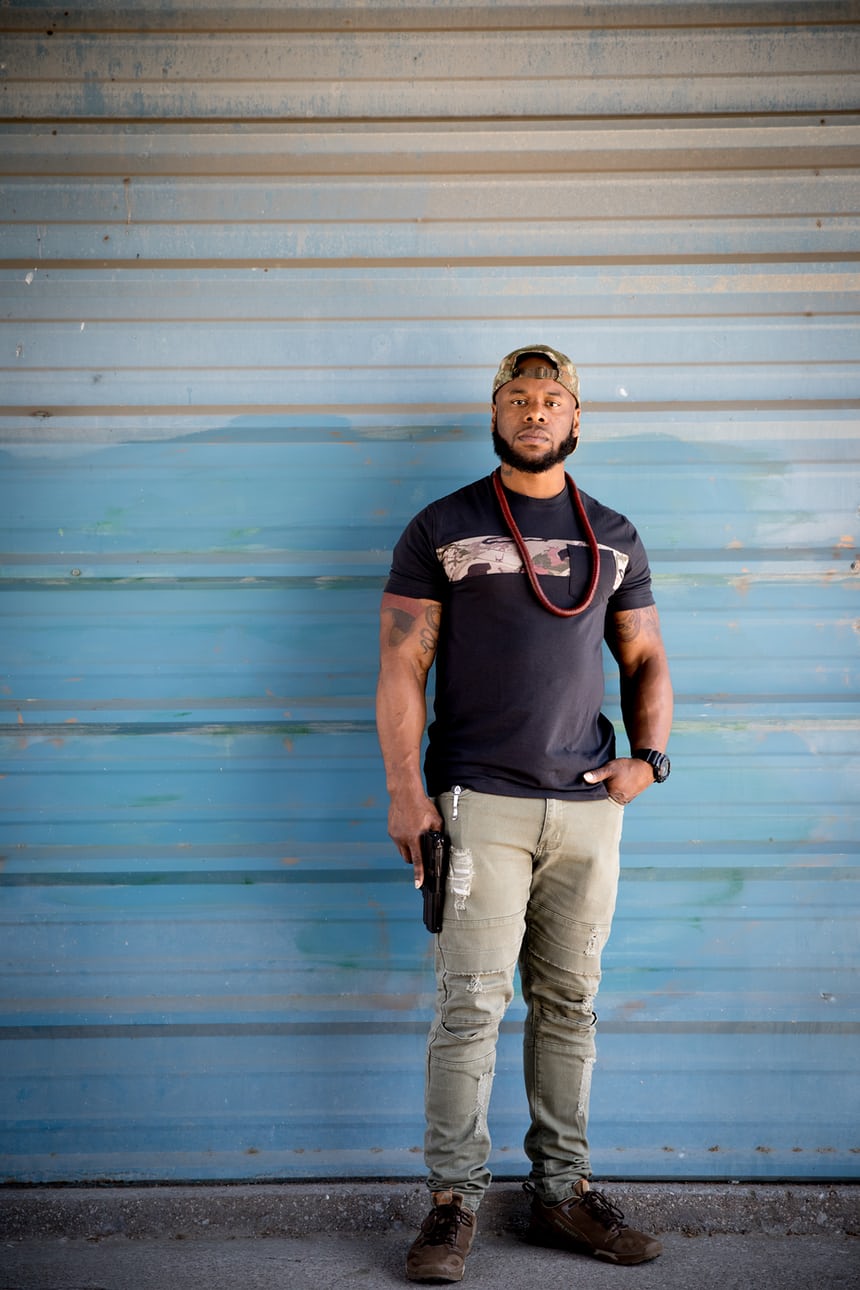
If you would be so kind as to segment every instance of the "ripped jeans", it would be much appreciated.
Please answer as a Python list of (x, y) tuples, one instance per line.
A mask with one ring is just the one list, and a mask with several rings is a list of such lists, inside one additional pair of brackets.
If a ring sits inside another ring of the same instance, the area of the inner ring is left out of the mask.
[(443, 929), (436, 942), (436, 1011), (427, 1046), (425, 1155), (430, 1191), (458, 1190), (469, 1207), (476, 1210), (491, 1178), (487, 1163), (491, 1147), (487, 1118), (499, 1025), (512, 998), (517, 964), (527, 1013), (524, 1031), (524, 1074), (531, 1119), (524, 1146), (531, 1163), (530, 1179), (543, 1203), (554, 1204), (570, 1196), (579, 1177), (591, 1177), (587, 1139), (588, 1104), (595, 1053), (594, 999), (599, 986), (601, 952), (609, 934), (616, 901), (623, 808), (608, 799), (577, 802), (487, 795), (466, 789), (460, 795), (455, 819), (450, 791), (436, 799), (452, 844)]

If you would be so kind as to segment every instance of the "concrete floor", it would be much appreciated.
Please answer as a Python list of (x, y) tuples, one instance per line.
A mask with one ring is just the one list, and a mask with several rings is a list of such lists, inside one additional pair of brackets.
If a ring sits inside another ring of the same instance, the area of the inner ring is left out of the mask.
[[(6, 1241), (0, 1249), (0, 1289), (5, 1290), (373, 1290), (406, 1285), (402, 1265), (411, 1234), (390, 1232), (286, 1237), (195, 1238), (139, 1238), (67, 1239), (60, 1237)], [(663, 1233), (664, 1253), (658, 1260), (632, 1268), (617, 1268), (588, 1258), (532, 1247), (512, 1233), (492, 1231), (479, 1235), (462, 1284), (480, 1290), (615, 1290), (623, 1285), (636, 1290), (858, 1290), (860, 1286), (860, 1239), (832, 1233), (818, 1236), (736, 1235), (687, 1236), (674, 1232)]]

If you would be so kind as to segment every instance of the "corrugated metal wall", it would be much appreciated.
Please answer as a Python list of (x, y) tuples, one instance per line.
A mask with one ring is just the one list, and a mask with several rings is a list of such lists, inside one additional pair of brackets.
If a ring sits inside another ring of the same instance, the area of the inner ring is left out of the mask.
[[(651, 553), (679, 697), (672, 780), (627, 813), (625, 874), (605, 978), (593, 1113), (595, 1168), (605, 1177), (845, 1177), (857, 1176), (856, 801), (857, 770), (858, 6), (853, 3), (538, 3), (281, 4), (98, 0), (77, 8), (12, 0), (2, 8), (2, 497), (2, 934), (2, 1176), (26, 1181), (420, 1174), (422, 1049), (431, 995), (430, 949), (408, 876), (386, 839), (384, 787), (372, 720), (378, 598), (394, 538), (422, 503), (490, 469), (486, 403), (494, 365), (505, 350), (539, 336), (577, 357), (586, 394), (579, 482), (637, 520)], [(507, 1019), (492, 1116), (498, 1173), (521, 1170), (520, 1003)]]

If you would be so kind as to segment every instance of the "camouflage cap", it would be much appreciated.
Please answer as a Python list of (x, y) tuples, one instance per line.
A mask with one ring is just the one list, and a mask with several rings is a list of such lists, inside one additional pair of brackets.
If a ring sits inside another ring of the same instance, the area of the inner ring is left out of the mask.
[(521, 347), (507, 355), (502, 361), (493, 382), (492, 394), (494, 399), (499, 388), (514, 378), (518, 373), (518, 363), (520, 358), (527, 355), (537, 355), (546, 356), (549, 361), (549, 367), (546, 371), (544, 379), (554, 379), (573, 395), (578, 406), (580, 402), (580, 384), (577, 371), (571, 360), (561, 352), (543, 344), (536, 344)]

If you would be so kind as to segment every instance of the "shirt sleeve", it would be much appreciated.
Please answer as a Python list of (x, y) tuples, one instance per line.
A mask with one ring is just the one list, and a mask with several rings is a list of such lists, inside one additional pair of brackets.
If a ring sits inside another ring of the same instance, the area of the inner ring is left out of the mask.
[(608, 612), (612, 613), (648, 607), (655, 603), (651, 583), (651, 576), (647, 553), (634, 527), (629, 525), (630, 544), (628, 565), (620, 585), (609, 599)]
[(385, 588), (385, 592), (417, 599), (427, 599), (441, 602), (447, 593), (447, 581), (433, 541), (430, 507), (416, 516), (407, 526), (395, 546), (390, 573)]

